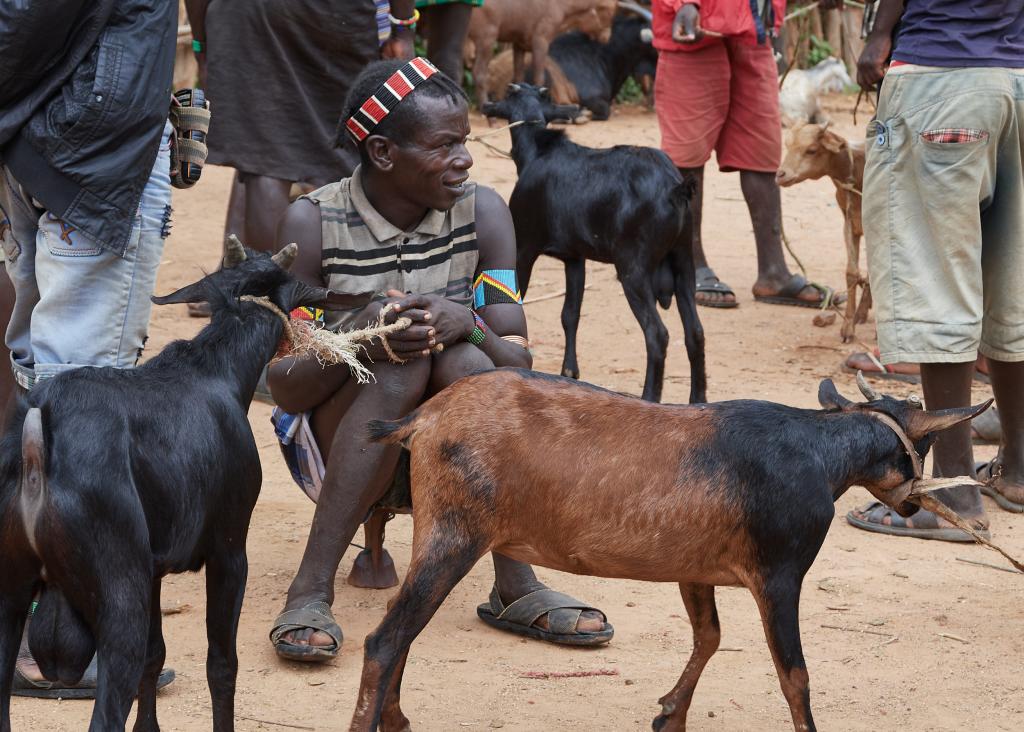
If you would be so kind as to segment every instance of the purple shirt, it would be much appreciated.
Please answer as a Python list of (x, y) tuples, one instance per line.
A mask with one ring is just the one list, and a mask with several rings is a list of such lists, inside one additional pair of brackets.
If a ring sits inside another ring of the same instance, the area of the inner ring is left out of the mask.
[(999, 67), (1024, 68), (1024, 0), (906, 0), (906, 7), (898, 32), (893, 54), (894, 60), (922, 65), (945, 67)]

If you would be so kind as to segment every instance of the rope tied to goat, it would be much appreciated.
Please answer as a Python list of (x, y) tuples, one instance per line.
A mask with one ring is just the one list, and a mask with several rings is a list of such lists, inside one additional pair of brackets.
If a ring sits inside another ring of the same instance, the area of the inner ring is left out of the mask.
[(239, 300), (252, 302), (269, 310), (283, 323), (283, 339), (288, 345), (278, 350), (279, 355), (313, 356), (321, 366), (345, 364), (359, 384), (366, 384), (376, 379), (373, 374), (359, 359), (360, 353), (366, 350), (366, 345), (379, 341), (390, 359), (397, 364), (404, 361), (392, 351), (386, 336), (407, 329), (412, 322), (409, 318), (401, 317), (391, 324), (385, 323), (385, 317), (391, 309), (390, 305), (383, 307), (375, 323), (369, 324), (365, 328), (336, 333), (304, 321), (294, 321), (267, 297), (246, 295)]
[[(909, 501), (935, 514), (965, 532), (977, 542), (999, 553), (1005, 558), (1020, 572), (1024, 572), (1024, 565), (972, 527), (969, 522), (934, 496), (933, 491), (947, 488), (984, 485), (974, 478), (965, 476), (930, 478), (924, 477), (922, 461), (911, 440), (897, 422), (887, 415), (877, 412), (871, 411), (866, 413), (889, 427), (897, 436), (911, 460), (914, 474), (913, 478), (885, 492), (884, 496), (874, 492), (875, 496), (894, 509), (904, 501)], [(858, 382), (863, 382), (863, 375), (858, 372)]]

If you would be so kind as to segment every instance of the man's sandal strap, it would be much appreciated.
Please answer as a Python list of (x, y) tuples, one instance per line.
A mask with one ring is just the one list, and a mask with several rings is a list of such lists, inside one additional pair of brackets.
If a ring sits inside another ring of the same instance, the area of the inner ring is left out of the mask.
[(600, 613), (603, 621), (607, 620), (603, 612), (564, 593), (549, 589), (542, 589), (527, 594), (505, 606), (502, 602), (496, 587), (492, 591), (490, 599), (497, 619), (516, 623), (528, 627), (533, 625), (540, 617), (547, 615), (549, 632), (560, 634), (576, 633), (579, 620), (584, 611), (594, 611)]

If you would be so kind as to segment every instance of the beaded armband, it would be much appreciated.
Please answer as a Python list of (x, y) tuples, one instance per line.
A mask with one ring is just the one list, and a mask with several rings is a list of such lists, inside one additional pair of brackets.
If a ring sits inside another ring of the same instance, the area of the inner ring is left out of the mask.
[(495, 269), (482, 271), (476, 279), (473, 286), (474, 308), (478, 309), (494, 304), (508, 303), (515, 304), (521, 304), (522, 300), (518, 289), (515, 270), (510, 269), (504, 270)]

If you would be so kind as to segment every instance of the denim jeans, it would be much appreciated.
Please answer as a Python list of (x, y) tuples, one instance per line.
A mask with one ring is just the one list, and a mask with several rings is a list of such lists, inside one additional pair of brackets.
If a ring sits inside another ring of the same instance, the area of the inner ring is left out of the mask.
[(110, 366), (128, 369), (137, 363), (146, 339), (156, 276), (169, 226), (171, 191), (169, 172), (171, 126), (167, 124), (161, 137), (160, 148), (137, 210), (128, 246), (123, 258), (108, 251), (70, 225), (37, 205), (5, 167), (0, 169), (0, 235), (8, 272), (17, 296), (6, 338), (16, 379), (23, 388), (30, 388), (35, 382), (79, 366)]

